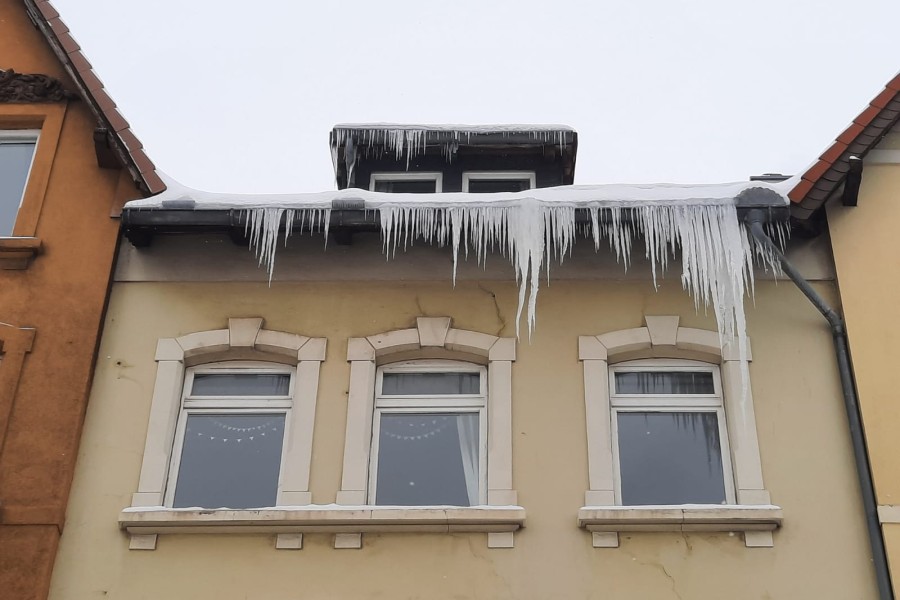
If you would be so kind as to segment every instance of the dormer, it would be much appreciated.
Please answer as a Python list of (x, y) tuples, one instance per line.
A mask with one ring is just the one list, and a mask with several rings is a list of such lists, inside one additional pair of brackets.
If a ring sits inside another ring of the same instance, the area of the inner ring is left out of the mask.
[(357, 188), (389, 193), (484, 192), (517, 192), (529, 189), (573, 184), (577, 147), (577, 133), (569, 127), (560, 125), (410, 125), (377, 123), (373, 124), (342, 124), (335, 126), (329, 137), (338, 189)]

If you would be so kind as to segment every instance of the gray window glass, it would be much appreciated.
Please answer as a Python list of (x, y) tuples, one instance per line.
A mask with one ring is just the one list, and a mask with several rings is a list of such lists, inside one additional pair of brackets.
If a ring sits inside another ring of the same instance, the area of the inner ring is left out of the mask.
[(708, 371), (662, 371), (658, 372), (644, 371), (635, 371), (631, 372), (615, 372), (616, 394), (625, 394), (667, 395), (682, 394), (689, 394), (694, 395), (715, 393), (713, 374)]
[(498, 179), (494, 180), (488, 179), (470, 179), (468, 182), (468, 189), (469, 193), (485, 193), (508, 192), (518, 192), (530, 189), (530, 181), (527, 179)]
[(11, 236), (24, 192), (36, 144), (34, 141), (24, 141), (6, 142), (0, 141), (0, 236)]
[(275, 506), (282, 451), (285, 414), (188, 414), (173, 506), (178, 507), (230, 508), (237, 509)]
[(478, 504), (479, 474), (479, 417), (477, 413), (455, 414), (385, 414), (381, 416), (378, 453), (376, 495), (376, 505), (445, 505), (468, 506)]
[(382, 395), (437, 395), (480, 394), (480, 374), (467, 372), (459, 373), (446, 372), (426, 373), (419, 372), (413, 373), (383, 373), (382, 390)]
[(428, 180), (375, 180), (374, 185), (374, 191), (378, 192), (397, 193), (435, 193), (437, 189), (437, 184), (435, 180), (432, 179)]
[(290, 374), (242, 373), (198, 373), (194, 375), (191, 396), (288, 396), (290, 388)]
[(722, 504), (726, 499), (717, 414), (710, 412), (618, 412), (618, 436), (622, 505), (671, 505), (697, 503)]

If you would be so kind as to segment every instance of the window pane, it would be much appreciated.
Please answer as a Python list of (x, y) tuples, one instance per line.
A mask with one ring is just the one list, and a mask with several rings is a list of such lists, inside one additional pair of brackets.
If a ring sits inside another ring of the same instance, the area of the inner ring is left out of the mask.
[(219, 374), (197, 373), (194, 377), (191, 395), (196, 396), (288, 396), (290, 387), (290, 374), (236, 373), (225, 373)]
[(708, 371), (687, 372), (683, 371), (667, 371), (657, 372), (636, 371), (632, 372), (615, 372), (616, 394), (641, 394), (652, 395), (675, 394), (715, 394), (713, 374)]
[(479, 472), (479, 417), (477, 413), (460, 414), (382, 414), (378, 453), (376, 499), (377, 505), (447, 505), (468, 506), (478, 504)]
[(470, 179), (468, 183), (468, 192), (473, 193), (517, 192), (530, 189), (530, 181), (527, 179), (498, 179), (494, 180), (488, 179)]
[(375, 180), (374, 191), (378, 192), (397, 193), (435, 193), (437, 188), (435, 179), (430, 179), (426, 180)]
[(33, 140), (18, 142), (0, 142), (0, 236), (11, 236), (24, 192), (30, 167), (36, 144)]
[(419, 372), (413, 373), (383, 373), (382, 390), (382, 395), (437, 395), (480, 394), (480, 374), (471, 372), (457, 373), (448, 372), (426, 373)]
[(717, 415), (709, 412), (618, 412), (618, 432), (622, 503), (626, 505), (709, 503), (721, 504), (726, 500)]
[(275, 506), (282, 449), (285, 414), (242, 415), (232, 414), (190, 414), (187, 419), (173, 507), (231, 508), (236, 509)]

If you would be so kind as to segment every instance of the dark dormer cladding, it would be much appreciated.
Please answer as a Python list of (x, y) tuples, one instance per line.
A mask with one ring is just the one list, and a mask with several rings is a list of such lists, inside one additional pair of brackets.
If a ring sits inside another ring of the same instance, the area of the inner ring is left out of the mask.
[(526, 189), (573, 184), (577, 149), (577, 133), (569, 127), (561, 125), (416, 125), (376, 123), (372, 124), (339, 124), (330, 133), (330, 144), (338, 189), (353, 188), (405, 193), (519, 191)]

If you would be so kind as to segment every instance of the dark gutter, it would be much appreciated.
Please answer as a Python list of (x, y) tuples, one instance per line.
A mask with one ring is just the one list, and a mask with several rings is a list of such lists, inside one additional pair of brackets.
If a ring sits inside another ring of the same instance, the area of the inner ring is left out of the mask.
[(894, 598), (884, 544), (883, 534), (877, 512), (877, 506), (866, 444), (861, 420), (857, 393), (850, 358), (845, 323), (843, 319), (816, 291), (802, 276), (765, 232), (763, 225), (767, 220), (763, 211), (749, 211), (745, 218), (753, 237), (777, 257), (783, 270), (828, 322), (831, 329), (837, 360), (845, 409), (847, 414), (850, 434), (860, 487), (880, 600), (890, 600)]
[[(163, 201), (164, 208), (125, 208), (120, 216), (125, 237), (136, 246), (148, 246), (155, 234), (214, 233), (227, 233), (237, 241), (245, 241), (243, 233), (247, 227), (246, 210), (240, 209), (208, 210), (195, 210), (195, 203), (191, 200)], [(380, 231), (379, 211), (365, 208), (363, 199), (334, 199), (330, 215), (329, 228), (340, 239), (347, 240), (353, 232)], [(739, 219), (743, 219), (749, 211), (762, 211), (770, 221), (786, 221), (789, 215), (789, 209), (781, 196), (769, 188), (761, 187), (745, 189), (736, 199)], [(576, 222), (581, 223), (591, 222), (589, 211), (580, 209), (576, 213)], [(309, 217), (297, 215), (292, 225), (308, 227), (310, 222)], [(324, 222), (314, 225), (324, 231)]]

